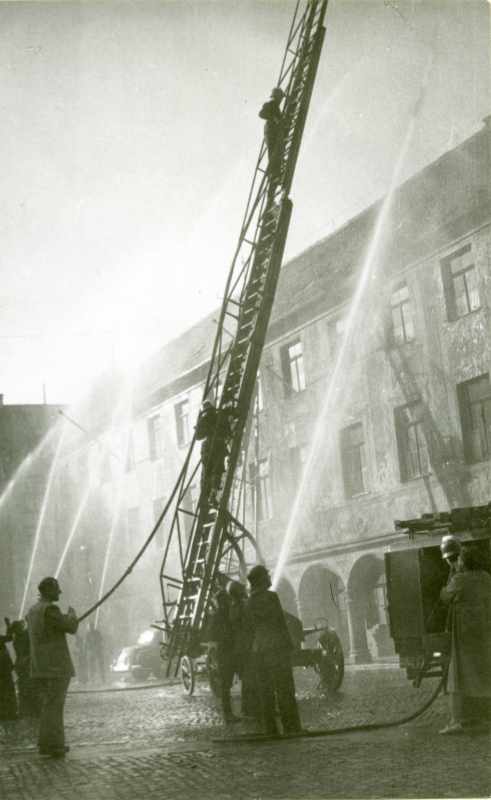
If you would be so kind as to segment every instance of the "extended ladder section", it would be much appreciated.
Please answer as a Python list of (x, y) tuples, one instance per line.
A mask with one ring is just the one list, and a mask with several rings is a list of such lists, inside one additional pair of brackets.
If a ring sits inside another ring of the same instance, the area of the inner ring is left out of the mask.
[[(277, 84), (284, 93), (281, 108), (281, 134), (273, 170), (269, 162), (267, 143), (263, 141), (256, 166), (238, 242), (227, 281), (203, 397), (211, 402), (215, 426), (207, 435), (205, 458), (195, 433), (179, 477), (173, 514), (168, 532), (161, 571), (166, 646), (167, 674), (176, 674), (182, 655), (197, 653), (214, 585), (223, 567), (225, 554), (235, 552), (240, 563), (248, 530), (234, 516), (234, 504), (237, 500), (235, 472), (244, 454), (244, 434), (254, 396), (256, 378), (277, 285), (292, 209), (289, 196), (325, 32), (323, 25), (327, 1), (312, 0), (297, 4)], [(201, 488), (198, 501), (191, 502), (190, 497), (201, 474)]]

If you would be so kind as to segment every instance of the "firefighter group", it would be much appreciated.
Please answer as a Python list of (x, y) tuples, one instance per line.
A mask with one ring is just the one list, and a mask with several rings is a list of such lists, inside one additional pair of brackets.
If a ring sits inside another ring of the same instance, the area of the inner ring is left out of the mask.
[[(294, 644), (277, 594), (271, 590), (271, 579), (266, 567), (259, 563), (248, 574), (250, 593), (239, 581), (231, 581), (217, 591), (207, 633), (210, 675), (214, 674), (225, 722), (229, 725), (238, 719), (232, 708), (231, 690), (235, 675), (241, 681), (241, 718), (253, 719), (257, 724), (256, 731), (269, 736), (298, 734), (301, 730), (291, 660)], [(76, 635), (79, 622), (71, 606), (64, 615), (58, 604), (62, 589), (54, 577), (46, 577), (38, 585), (39, 599), (27, 613), (27, 629), (23, 621), (7, 622), (6, 634), (0, 637), (0, 724), (14, 724), (18, 715), (39, 718), (38, 747), (40, 755), (63, 759), (69, 748), (65, 742), (63, 714), (68, 685), (75, 673), (67, 641), (66, 634)], [(474, 546), (462, 545), (455, 537), (444, 537), (441, 546), (442, 557), (449, 566), (448, 581), (441, 591), (441, 600), (449, 609), (447, 624), (451, 642), (448, 681), (451, 719), (440, 732), (445, 735), (463, 734), (480, 726), (489, 727), (491, 700), (491, 637), (489, 626), (491, 615), (491, 576)], [(7, 646), (10, 642), (15, 654), (16, 688), (12, 679), (13, 664)], [(87, 636), (90, 641), (99, 641), (92, 624)]]

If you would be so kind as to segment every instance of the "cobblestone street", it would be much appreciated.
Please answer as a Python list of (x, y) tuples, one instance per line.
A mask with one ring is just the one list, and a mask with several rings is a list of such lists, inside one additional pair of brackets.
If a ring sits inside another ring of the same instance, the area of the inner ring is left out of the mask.
[[(230, 737), (246, 732), (245, 723), (224, 727), (212, 696), (203, 683), (191, 698), (184, 695), (179, 685), (118, 692), (90, 694), (72, 693), (67, 700), (66, 725), (71, 751), (64, 762), (40, 758), (35, 749), (34, 731), (23, 721), (1, 729), (0, 797), (4, 800), (77, 798), (84, 800), (165, 797), (243, 798), (380, 797), (479, 797), (490, 796), (489, 736), (476, 734), (455, 738), (436, 735), (446, 720), (446, 700), (441, 696), (427, 712), (411, 723), (399, 727), (325, 737), (258, 743), (230, 742)], [(341, 694), (329, 699), (318, 692), (315, 675), (310, 671), (295, 671), (303, 724), (310, 729), (339, 727), (400, 719), (420, 707), (430, 697), (435, 685), (415, 690), (399, 670), (390, 668), (349, 669)]]

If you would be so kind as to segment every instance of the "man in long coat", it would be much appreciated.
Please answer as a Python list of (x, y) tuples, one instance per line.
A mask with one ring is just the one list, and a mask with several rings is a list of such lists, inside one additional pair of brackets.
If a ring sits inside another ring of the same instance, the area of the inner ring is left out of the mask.
[(252, 655), (260, 697), (264, 731), (269, 735), (279, 735), (275, 714), (275, 696), (277, 700), (284, 734), (299, 732), (301, 727), (295, 695), (295, 688), (291, 663), (291, 655), (293, 647), (282, 608), (277, 593), (270, 591), (271, 581), (268, 570), (263, 565), (257, 565), (249, 572), (248, 579), (252, 590), (246, 607), (252, 622), (254, 635), (252, 647)]
[(6, 645), (9, 640), (10, 642), (10, 637), (7, 632), (7, 635), (0, 635), (0, 721), (9, 720), (13, 720), (17, 718), (17, 704), (15, 687), (12, 675), (14, 667)]
[(246, 587), (238, 581), (233, 580), (229, 584), (227, 590), (230, 597), (230, 621), (233, 635), (235, 668), (241, 682), (241, 712), (244, 717), (258, 718), (260, 714), (260, 707), (255, 678), (254, 666), (252, 662), (252, 646), (254, 635), (252, 624), (247, 608), (248, 597)]
[(224, 719), (228, 723), (235, 722), (239, 719), (233, 714), (231, 699), (231, 691), (236, 668), (234, 646), (234, 635), (230, 618), (230, 599), (226, 590), (221, 589), (216, 596), (216, 607), (211, 616), (209, 632), (210, 640), (210, 649), (209, 658), (215, 657), (218, 670), (219, 691)]
[(460, 571), (455, 572), (441, 592), (441, 599), (450, 606), (451, 652), (448, 679), (448, 689), (450, 694), (451, 714), (450, 723), (439, 733), (446, 734), (455, 734), (463, 732), (466, 725), (478, 721), (477, 716), (486, 717), (488, 722), (491, 703), (491, 575), (483, 569), (478, 554), (470, 547), (463, 547), (459, 559)]
[(66, 633), (75, 634), (78, 627), (78, 621), (74, 610), (70, 606), (67, 614), (63, 614), (56, 603), (61, 593), (58, 581), (51, 576), (42, 580), (38, 587), (40, 597), (38, 601), (29, 611), (27, 616), (31, 653), (31, 674), (38, 682), (41, 698), (41, 710), (38, 745), (40, 754), (55, 757), (63, 757), (68, 749), (65, 745), (63, 716), (65, 699), (70, 681), (75, 673), (66, 638)]
[(14, 668), (17, 675), (17, 682), (19, 713), (19, 717), (39, 717), (40, 711), (40, 701), (37, 683), (31, 676), (31, 669), (30, 646), (29, 635), (23, 620), (17, 620), (9, 624), (9, 632), (11, 636), (16, 659)]

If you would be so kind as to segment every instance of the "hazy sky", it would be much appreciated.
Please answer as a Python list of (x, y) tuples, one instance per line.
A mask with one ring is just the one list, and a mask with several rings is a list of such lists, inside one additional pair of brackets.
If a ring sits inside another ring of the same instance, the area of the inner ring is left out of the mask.
[[(67, 402), (86, 386), (91, 374), (112, 360), (130, 362), (175, 336), (219, 304), (263, 130), (257, 113), (277, 78), (294, 4), (288, 0), (239, 0), (148, 2), (133, 3), (0, 2), (0, 58), (2, 123), (0, 127), (0, 389), (7, 402), (41, 402), (43, 382), (50, 402)], [(292, 256), (325, 235), (384, 193), (426, 69), (433, 58), (429, 82), (405, 171), (407, 177), (473, 133), (490, 112), (489, 4), (483, 0), (330, 0), (327, 15), (327, 34), (292, 193), (294, 208), (286, 256)]]

